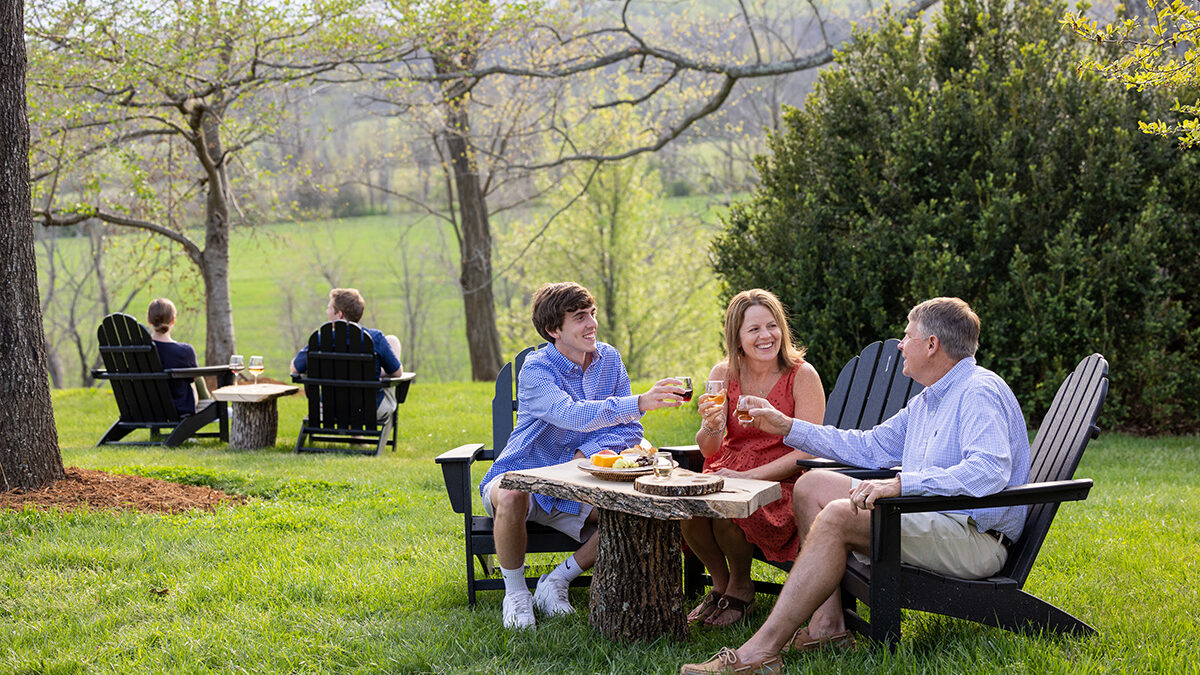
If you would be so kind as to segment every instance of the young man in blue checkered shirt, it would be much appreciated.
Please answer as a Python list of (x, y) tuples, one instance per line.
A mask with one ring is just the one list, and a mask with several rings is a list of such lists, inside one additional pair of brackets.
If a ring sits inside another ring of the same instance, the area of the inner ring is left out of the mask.
[[(533, 325), (549, 345), (528, 355), (519, 375), (517, 424), (508, 441), (480, 484), (484, 509), (494, 519), (493, 534), (505, 588), (502, 614), (505, 628), (531, 628), (535, 625), (534, 606), (547, 616), (573, 612), (567, 593), (569, 583), (596, 562), (597, 538), (593, 536), (598, 515), (590, 505), (500, 488), (498, 479), (506, 472), (548, 466), (592, 455), (604, 449), (618, 451), (638, 444), (644, 437), (640, 417), (649, 410), (682, 405), (681, 381), (667, 377), (641, 395), (632, 395), (629, 377), (616, 349), (597, 340), (596, 306), (592, 295), (576, 282), (545, 284), (535, 294), (532, 305)], [(546, 524), (582, 542), (582, 546), (556, 569), (539, 579), (535, 594), (530, 593), (525, 583), (526, 522)]]
[[(755, 421), (748, 424), (785, 437), (786, 445), (852, 465), (875, 468), (902, 467), (892, 479), (857, 481), (833, 471), (810, 471), (795, 482), (794, 507), (803, 546), (768, 620), (740, 649), (723, 649), (709, 662), (684, 665), (682, 675), (709, 673), (777, 673), (783, 668), (778, 654), (785, 648), (802, 651), (852, 643), (852, 635), (845, 629), (838, 587), (844, 571), (847, 550), (861, 556), (870, 554), (871, 524), (869, 512), (877, 499), (906, 495), (988, 495), (1026, 482), (1030, 467), (1030, 445), (1022, 411), (1010, 388), (998, 375), (975, 364), (980, 328), (979, 317), (959, 298), (933, 298), (911, 309), (900, 349), (905, 359), (904, 373), (926, 387), (897, 414), (869, 431), (844, 430), (791, 419), (761, 398), (743, 397), (738, 406), (748, 408)], [(1007, 542), (1021, 536), (1027, 506), (906, 514), (901, 517), (901, 561), (958, 578), (984, 578), (997, 573), (1007, 561)]]

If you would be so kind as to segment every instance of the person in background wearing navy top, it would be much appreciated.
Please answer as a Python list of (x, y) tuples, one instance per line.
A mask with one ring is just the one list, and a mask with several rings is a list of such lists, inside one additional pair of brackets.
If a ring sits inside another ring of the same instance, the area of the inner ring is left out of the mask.
[[(187, 343), (177, 342), (170, 335), (176, 319), (176, 306), (167, 298), (157, 298), (149, 304), (147, 319), (152, 329), (151, 339), (164, 369), (185, 368), (199, 367), (193, 346)], [(175, 406), (180, 415), (193, 415), (196, 410), (196, 392), (193, 382), (185, 379), (172, 379), (167, 382)]]
[[(588, 290), (572, 281), (542, 285), (532, 300), (532, 321), (540, 336), (551, 344), (528, 355), (519, 377), (517, 425), (480, 485), (484, 510), (494, 518), (493, 534), (505, 588), (502, 612), (504, 627), (518, 630), (535, 626), (534, 605), (546, 616), (572, 613), (567, 593), (570, 582), (595, 563), (599, 538), (593, 536), (599, 515), (590, 505), (500, 488), (498, 479), (507, 471), (539, 468), (591, 456), (604, 449), (619, 451), (638, 444), (644, 437), (640, 417), (649, 410), (682, 405), (682, 382), (672, 378), (662, 379), (640, 396), (632, 395), (629, 377), (617, 349), (597, 340), (596, 302)], [(583, 543), (577, 551), (537, 583), (536, 594), (531, 594), (525, 582), (526, 522), (537, 522), (554, 528)]]
[[(358, 324), (365, 310), (365, 301), (359, 290), (352, 288), (335, 288), (330, 290), (326, 314), (329, 321), (343, 320)], [(380, 330), (361, 327), (372, 339), (377, 362), (380, 366), (380, 375), (387, 377), (398, 377), (403, 373), (400, 359), (401, 346), (396, 335), (384, 335)], [(377, 393), (377, 419), (382, 423), (397, 408), (394, 388), (386, 387)], [(305, 373), (307, 365), (307, 345), (302, 347), (290, 366), (291, 374)]]

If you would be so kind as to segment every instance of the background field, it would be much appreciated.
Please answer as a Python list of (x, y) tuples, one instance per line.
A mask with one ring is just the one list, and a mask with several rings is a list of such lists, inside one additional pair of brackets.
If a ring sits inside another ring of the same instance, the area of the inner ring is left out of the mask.
[[(416, 369), (426, 381), (466, 380), (470, 375), (461, 296), (458, 284), (458, 245), (452, 230), (435, 219), (406, 212), (357, 218), (235, 228), (232, 235), (230, 268), (236, 347), (242, 355), (264, 354), (268, 377), (286, 379), (287, 364), (324, 318), (328, 289), (334, 285), (360, 288), (368, 303), (363, 323), (400, 336), (406, 369)], [(170, 266), (142, 286), (113, 282), (110, 292), (115, 299), (133, 298), (127, 311), (144, 323), (146, 306), (154, 297), (169, 296), (180, 309), (174, 338), (194, 345), (203, 364), (205, 334), (204, 291), (192, 264), (172, 244), (160, 239), (162, 248), (170, 253)], [(666, 218), (695, 217), (708, 232), (715, 232), (724, 205), (711, 196), (666, 198), (664, 208)], [(682, 356), (698, 362), (702, 376), (717, 358), (722, 307), (717, 296), (712, 297), (712, 340), (701, 346), (688, 345)], [(108, 245), (111, 266), (132, 258), (144, 246), (141, 234), (112, 237)], [(90, 263), (85, 240), (68, 238), (57, 241), (68, 264), (80, 268)], [(500, 274), (496, 289), (498, 311), (504, 311), (511, 288), (502, 273), (510, 259), (498, 254), (494, 263)], [(56, 340), (56, 325), (67, 319), (62, 306), (51, 305), (47, 319), (48, 340)], [(500, 234), (513, 219), (537, 219), (538, 211), (512, 212), (494, 223)], [(78, 361), (68, 341), (60, 346), (70, 378), (76, 378)], [(78, 318), (80, 333), (93, 344), (98, 318)], [(708, 237), (694, 241), (696, 266), (707, 266)], [(524, 260), (522, 268), (536, 275), (537, 260)], [(526, 344), (506, 346), (506, 359)], [(44, 284), (46, 266), (44, 253), (38, 261)], [(528, 340), (536, 338), (530, 327)]]
[[(722, 645), (741, 643), (763, 618), (774, 600), (763, 595), (748, 625), (728, 629), (692, 632), (685, 641), (626, 645), (608, 643), (586, 626), (586, 591), (572, 591), (576, 615), (541, 623), (529, 634), (511, 634), (500, 628), (500, 593), (484, 592), (473, 610), (465, 604), (460, 516), (451, 512), (433, 456), (452, 446), (488, 438), (489, 384), (417, 382), (401, 412), (401, 449), (373, 458), (290, 454), (304, 402), (296, 397), (281, 401), (280, 445), (263, 451), (232, 451), (214, 442), (177, 448), (90, 448), (117, 411), (108, 390), (55, 391), (54, 402), (66, 464), (130, 472), (219, 487), (249, 497), (244, 505), (176, 516), (79, 512), (72, 513), (0, 512), (0, 672), (43, 673), (204, 672), (673, 673), (682, 662), (703, 659)], [(1089, 500), (1063, 506), (1028, 583), (1028, 589), (1094, 624), (1100, 635), (1085, 639), (1023, 636), (931, 615), (909, 615), (898, 654), (867, 645), (851, 652), (785, 659), (787, 672), (958, 673), (1196, 673), (1200, 662), (1200, 573), (1200, 533), (1194, 522), (1200, 501), (1192, 480), (1200, 470), (1200, 438), (1147, 439), (1105, 434), (1088, 449), (1077, 475), (1097, 481)], [(686, 443), (694, 436), (695, 406), (646, 416), (647, 436), (659, 444)]]

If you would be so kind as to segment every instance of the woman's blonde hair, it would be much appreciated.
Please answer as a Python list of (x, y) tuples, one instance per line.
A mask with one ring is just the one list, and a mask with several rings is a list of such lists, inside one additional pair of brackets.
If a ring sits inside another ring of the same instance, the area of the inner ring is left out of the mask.
[(777, 297), (769, 291), (761, 289), (751, 289), (740, 292), (732, 298), (727, 308), (724, 322), (725, 342), (727, 357), (727, 380), (737, 379), (744, 364), (745, 355), (740, 346), (740, 331), (744, 324), (746, 311), (753, 306), (764, 306), (772, 315), (782, 334), (780, 348), (778, 354), (778, 367), (785, 372), (802, 363), (807, 348), (794, 345), (783, 306)]

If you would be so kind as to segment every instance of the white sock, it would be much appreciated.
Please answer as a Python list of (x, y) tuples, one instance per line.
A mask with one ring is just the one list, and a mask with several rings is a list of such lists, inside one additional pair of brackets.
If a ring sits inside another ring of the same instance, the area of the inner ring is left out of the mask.
[(526, 583), (526, 575), (525, 566), (523, 565), (518, 568), (510, 570), (500, 567), (503, 580), (504, 580), (506, 593), (513, 594), (528, 593), (530, 592)]
[(569, 582), (580, 576), (583, 570), (576, 560), (573, 554), (558, 566), (547, 576), (565, 579)]

